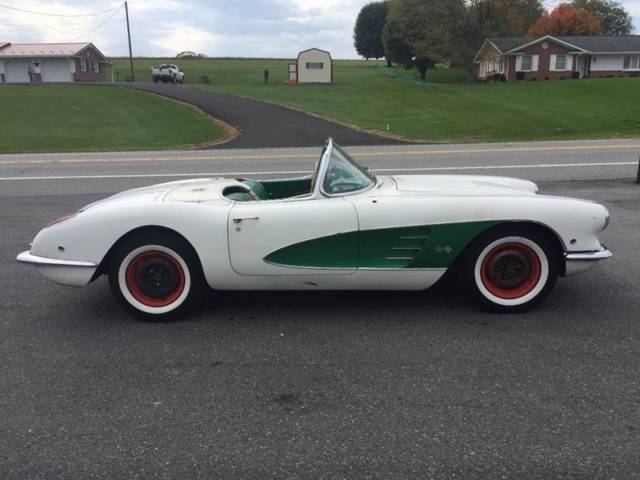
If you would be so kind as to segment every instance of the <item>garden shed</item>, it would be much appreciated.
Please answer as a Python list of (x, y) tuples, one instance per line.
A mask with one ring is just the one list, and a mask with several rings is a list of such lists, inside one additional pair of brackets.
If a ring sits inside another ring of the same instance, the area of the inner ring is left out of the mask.
[(331, 56), (329, 52), (316, 48), (312, 48), (299, 52), (297, 59), (297, 83), (333, 83), (333, 68)]

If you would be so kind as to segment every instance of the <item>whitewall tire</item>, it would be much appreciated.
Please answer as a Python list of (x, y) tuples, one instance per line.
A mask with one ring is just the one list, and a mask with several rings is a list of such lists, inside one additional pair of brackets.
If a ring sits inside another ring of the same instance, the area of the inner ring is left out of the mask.
[(475, 241), (465, 254), (461, 265), (464, 283), (482, 305), (490, 310), (500, 312), (515, 312), (527, 310), (544, 299), (553, 288), (559, 274), (560, 256), (558, 249), (550, 235), (537, 229), (519, 228), (506, 226), (489, 232)]
[(117, 246), (109, 261), (109, 280), (112, 292), (118, 301), (129, 311), (146, 321), (164, 321), (178, 318), (200, 299), (204, 285), (204, 280), (199, 260), (191, 247), (179, 237), (166, 232), (157, 232), (152, 235), (139, 235)]

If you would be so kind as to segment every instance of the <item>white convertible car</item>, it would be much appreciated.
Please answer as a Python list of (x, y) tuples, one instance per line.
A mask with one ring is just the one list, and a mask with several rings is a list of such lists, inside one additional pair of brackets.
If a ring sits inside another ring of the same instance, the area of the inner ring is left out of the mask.
[(469, 293), (492, 311), (523, 311), (546, 297), (559, 277), (581, 271), (612, 254), (599, 241), (598, 234), (608, 226), (608, 209), (590, 201), (541, 195), (533, 182), (503, 177), (425, 175), (377, 176), (358, 164), (329, 138), (312, 176), (293, 179), (259, 181), (240, 178), (197, 179), (167, 183), (127, 191), (91, 204), (39, 231), (29, 251), (19, 254), (16, 260), (34, 265), (44, 276), (62, 285), (83, 286), (105, 273), (115, 296), (126, 309), (147, 320), (164, 320), (180, 316), (210, 289), (219, 290), (423, 290), (434, 284), (448, 271), (455, 274)]

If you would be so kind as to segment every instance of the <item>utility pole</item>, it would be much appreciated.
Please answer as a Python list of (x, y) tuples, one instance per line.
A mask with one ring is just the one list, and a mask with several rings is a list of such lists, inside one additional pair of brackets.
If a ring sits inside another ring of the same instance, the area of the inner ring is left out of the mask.
[(130, 29), (128, 7), (127, 1), (124, 2), (125, 7), (126, 19), (128, 42), (129, 53), (130, 67), (131, 82), (135, 82), (133, 61), (132, 52), (131, 40)]

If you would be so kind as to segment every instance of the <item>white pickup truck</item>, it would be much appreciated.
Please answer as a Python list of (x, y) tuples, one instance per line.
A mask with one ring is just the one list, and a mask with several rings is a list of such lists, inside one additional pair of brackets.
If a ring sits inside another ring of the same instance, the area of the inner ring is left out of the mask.
[(177, 65), (173, 64), (163, 64), (159, 66), (151, 68), (151, 73), (153, 82), (156, 83), (160, 81), (164, 83), (170, 82), (171, 83), (177, 83), (184, 84), (184, 74)]

